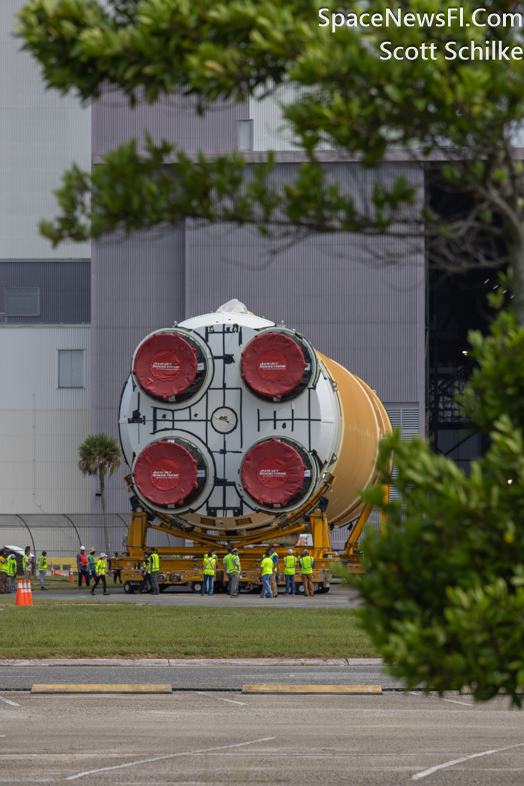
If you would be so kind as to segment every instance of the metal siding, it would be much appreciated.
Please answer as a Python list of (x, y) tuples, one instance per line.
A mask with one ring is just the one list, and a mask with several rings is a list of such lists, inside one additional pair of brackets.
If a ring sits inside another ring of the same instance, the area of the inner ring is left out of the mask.
[(0, 312), (5, 312), (5, 288), (15, 286), (40, 286), (40, 315), (36, 317), (7, 317), (7, 323), (36, 324), (56, 324), (60, 323), (75, 324), (88, 324), (90, 320), (90, 259), (66, 260), (0, 260)]
[[(171, 325), (185, 316), (185, 230), (181, 230), (163, 234), (146, 233), (119, 240), (112, 238), (93, 244), (92, 271), (92, 406), (91, 433), (105, 432), (118, 438), (118, 405), (123, 386), (130, 372), (132, 355), (139, 341), (153, 330)], [(125, 511), (130, 507), (122, 478), (123, 472), (119, 471), (108, 482), (108, 504), (113, 512)], [(101, 500), (94, 496), (96, 488), (92, 485), (92, 513), (101, 511)]]
[[(266, 240), (251, 228), (236, 230), (221, 227), (201, 229), (189, 233), (186, 282), (188, 316), (214, 310), (223, 302), (235, 297), (246, 303), (249, 310), (302, 331), (321, 352), (336, 360), (369, 383), (383, 400), (423, 402), (424, 380), (424, 262), (423, 247), (414, 247), (411, 243), (383, 238), (364, 239), (349, 235), (315, 237), (291, 246)], [(351, 163), (332, 166), (342, 181), (349, 169), (362, 195), (371, 183), (369, 174)], [(416, 184), (419, 174), (407, 167), (390, 167), (390, 174), (404, 174)], [(292, 165), (280, 165), (276, 171), (282, 179), (291, 178)]]
[(89, 482), (82, 477), (77, 467), (77, 448), (89, 432), (89, 377), (85, 389), (58, 389), (58, 349), (81, 349), (85, 351), (86, 372), (89, 372), (89, 327), (67, 326), (0, 326), (0, 366), (3, 371), (0, 381), (0, 498), (0, 513), (84, 512), (89, 504)]
[(0, 128), (0, 170), (2, 177), (0, 192), (0, 257), (45, 258), (62, 258), (67, 247), (67, 256), (78, 258), (90, 256), (89, 243), (63, 245), (58, 249), (53, 249), (49, 241), (40, 236), (37, 225), (41, 218), (51, 219), (57, 213), (56, 200), (52, 192), (60, 185), (62, 172), (74, 161), (84, 168), (91, 169), (90, 109), (82, 109), (74, 97), (60, 97), (56, 91), (46, 91), (37, 65), (28, 53), (20, 52), (20, 41), (13, 37), (13, 24), (16, 12), (24, 5), (25, 0), (3, 0), (0, 4)]
[(134, 138), (138, 140), (138, 149), (144, 149), (144, 131), (148, 132), (156, 143), (165, 140), (190, 153), (200, 151), (207, 153), (217, 153), (237, 149), (239, 140), (238, 120), (247, 118), (247, 103), (224, 102), (216, 104), (201, 117), (194, 110), (195, 102), (190, 98), (178, 96), (163, 97), (153, 106), (140, 101), (134, 110), (129, 109), (126, 99), (115, 94), (105, 95), (93, 105), (92, 143), (93, 155), (98, 156), (117, 147), (124, 141)]

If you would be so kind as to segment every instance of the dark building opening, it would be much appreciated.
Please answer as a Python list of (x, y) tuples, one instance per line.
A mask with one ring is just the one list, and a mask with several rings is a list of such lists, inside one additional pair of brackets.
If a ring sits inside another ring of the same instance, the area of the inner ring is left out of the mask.
[[(456, 394), (462, 392), (474, 368), (474, 360), (470, 357), (469, 330), (477, 330), (486, 335), (494, 313), (487, 301), (487, 295), (500, 285), (498, 273), (506, 267), (467, 267), (466, 256), (463, 272), (451, 272), (437, 267), (443, 260), (428, 246), (428, 268), (426, 291), (426, 432), (434, 452), (449, 456), (468, 474), (471, 459), (484, 454), (490, 441), (487, 435), (480, 433), (464, 415), (455, 399)], [(441, 189), (429, 178), (430, 206), (444, 217), (466, 214), (471, 204), (471, 198), (466, 194), (452, 194)], [(500, 247), (500, 261), (504, 263), (505, 249)], [(498, 251), (495, 245), (494, 257)]]

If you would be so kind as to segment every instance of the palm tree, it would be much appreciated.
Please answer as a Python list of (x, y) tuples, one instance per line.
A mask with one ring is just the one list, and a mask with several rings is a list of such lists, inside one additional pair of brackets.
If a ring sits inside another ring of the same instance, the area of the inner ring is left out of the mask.
[(107, 525), (107, 511), (106, 500), (105, 477), (108, 472), (111, 477), (121, 464), (121, 452), (116, 439), (104, 433), (89, 435), (79, 446), (78, 450), (80, 459), (78, 464), (79, 468), (84, 475), (99, 477), (101, 495), (104, 520), (105, 550), (109, 554), (109, 541)]

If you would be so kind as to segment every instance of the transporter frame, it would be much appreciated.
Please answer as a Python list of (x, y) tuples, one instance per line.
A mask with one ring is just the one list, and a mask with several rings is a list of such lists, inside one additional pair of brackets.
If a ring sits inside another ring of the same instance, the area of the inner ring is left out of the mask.
[[(130, 497), (133, 508), (125, 552), (121, 556), (109, 559), (109, 570), (119, 569), (126, 594), (132, 594), (142, 586), (142, 568), (144, 564), (148, 529), (154, 529), (176, 537), (192, 538), (194, 545), (190, 547), (157, 547), (160, 561), (159, 584), (161, 593), (170, 587), (188, 587), (195, 593), (201, 593), (203, 578), (203, 560), (210, 547), (216, 548), (220, 566), (230, 546), (238, 548), (241, 564), (239, 591), (256, 591), (262, 583), (259, 577), (260, 566), (267, 544), (273, 538), (293, 537), (309, 531), (314, 545), (307, 550), (314, 559), (313, 584), (314, 591), (320, 593), (329, 592), (332, 576), (330, 567), (333, 562), (345, 564), (350, 573), (361, 573), (361, 556), (358, 545), (362, 530), (372, 511), (372, 505), (366, 505), (352, 528), (342, 554), (333, 551), (329, 535), (329, 524), (326, 512), (335, 479), (334, 475), (326, 475), (323, 486), (314, 498), (284, 521), (275, 520), (274, 528), (256, 534), (252, 533), (245, 537), (234, 537), (227, 541), (220, 537), (189, 530), (186, 522), (148, 510), (135, 496)], [(219, 566), (215, 576), (215, 591), (225, 591), (227, 587), (227, 575)], [(295, 577), (295, 590), (298, 595), (304, 593), (298, 562)], [(289, 546), (274, 545), (280, 561), (287, 555)], [(283, 571), (279, 576), (278, 586), (286, 585)], [(132, 477), (126, 476), (125, 481), (133, 492)], [(389, 487), (382, 487), (385, 498), (389, 497)]]

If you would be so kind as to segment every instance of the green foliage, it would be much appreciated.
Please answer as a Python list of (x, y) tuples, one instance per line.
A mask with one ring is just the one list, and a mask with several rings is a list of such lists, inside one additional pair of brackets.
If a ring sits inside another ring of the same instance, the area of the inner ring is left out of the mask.
[(117, 441), (112, 437), (103, 433), (93, 435), (89, 435), (78, 448), (79, 458), (78, 467), (84, 475), (102, 477), (109, 473), (110, 477), (121, 464), (121, 452)]
[[(412, 687), (418, 684), (441, 692), (472, 684), (477, 699), (488, 699), (504, 688), (520, 706), (517, 688), (524, 685), (524, 374), (523, 369), (524, 329), (517, 326), (514, 313), (501, 312), (486, 338), (472, 332), (470, 339), (478, 366), (465, 396), (465, 410), (473, 422), (489, 433), (491, 444), (484, 457), (472, 462), (470, 478), (447, 457), (432, 454), (426, 441), (402, 441), (397, 432), (385, 440), (380, 447), (380, 483), (393, 483), (403, 495), (403, 501), (383, 503), (379, 486), (364, 496), (381, 506), (387, 518), (382, 537), (369, 532), (363, 544), (366, 575), (357, 582), (366, 602), (360, 616), (363, 626), (385, 658), (391, 673)], [(395, 468), (393, 476), (389, 469), (393, 455)]]

